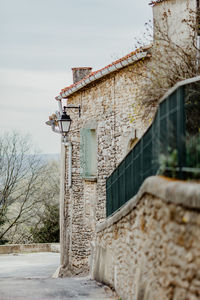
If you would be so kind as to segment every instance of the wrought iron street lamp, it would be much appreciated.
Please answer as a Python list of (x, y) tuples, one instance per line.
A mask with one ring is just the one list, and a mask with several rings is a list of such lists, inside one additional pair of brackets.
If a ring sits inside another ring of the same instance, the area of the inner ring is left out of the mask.
[[(60, 107), (60, 112), (61, 113), (57, 112), (51, 116), (50, 116), (48, 121), (44, 123), (47, 123), (45, 124), (51, 126), (52, 130), (56, 133), (58, 133), (62, 135), (64, 137), (66, 137), (70, 129), (70, 126), (72, 121), (69, 114), (66, 113), (66, 109), (77, 109), (79, 112), (79, 118), (81, 115), (81, 107), (80, 105), (78, 106), (64, 106), (62, 111), (62, 107)], [(59, 129), (56, 128), (58, 125)]]
[(66, 107), (64, 107), (64, 110), (60, 119), (58, 119), (58, 124), (60, 132), (63, 136), (66, 136), (70, 129), (71, 121), (72, 121), (69, 115), (68, 116), (65, 110)]
[[(59, 112), (56, 112), (50, 116), (48, 121), (44, 123), (47, 123), (45, 124), (51, 126), (52, 131), (54, 132), (62, 135), (62, 143), (63, 147), (61, 149), (68, 147), (68, 187), (70, 188), (72, 184), (72, 144), (70, 140), (69, 141), (67, 135), (70, 129), (70, 126), (72, 121), (70, 117), (66, 112), (66, 109), (77, 109), (79, 113), (79, 118), (81, 115), (81, 106), (64, 106), (62, 110), (62, 106), (61, 99), (55, 99), (58, 100), (59, 106)], [(61, 161), (64, 162), (60, 165), (65, 166), (66, 153), (64, 152), (67, 150), (62, 150), (61, 153), (61, 157), (62, 157)], [(61, 176), (62, 184), (60, 185), (65, 186), (65, 180), (63, 176)], [(64, 166), (62, 171), (61, 174), (64, 174), (65, 170)], [(61, 198), (63, 199), (62, 204), (64, 201), (64, 194), (62, 194)]]

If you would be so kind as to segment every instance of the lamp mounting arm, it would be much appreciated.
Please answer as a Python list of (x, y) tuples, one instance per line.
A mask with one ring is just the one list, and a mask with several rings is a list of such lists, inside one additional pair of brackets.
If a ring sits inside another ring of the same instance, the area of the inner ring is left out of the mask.
[(81, 105), (77, 106), (64, 106), (64, 111), (67, 109), (78, 109), (79, 113), (79, 117), (81, 117)]

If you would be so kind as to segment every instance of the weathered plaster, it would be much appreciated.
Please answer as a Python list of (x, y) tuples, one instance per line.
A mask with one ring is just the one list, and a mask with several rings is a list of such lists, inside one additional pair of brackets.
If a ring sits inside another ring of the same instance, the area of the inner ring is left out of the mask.
[[(191, 21), (191, 17), (194, 17), (196, 10), (196, 0), (168, 0), (154, 6), (153, 9), (153, 17), (155, 24), (155, 29), (154, 34), (155, 38), (160, 31), (164, 32), (167, 31), (169, 36), (172, 41), (176, 43), (185, 47), (189, 43), (191, 43), (191, 34), (193, 34), (189, 25), (188, 25)], [(165, 17), (167, 14), (167, 23)], [(156, 30), (158, 26), (159, 30)]]

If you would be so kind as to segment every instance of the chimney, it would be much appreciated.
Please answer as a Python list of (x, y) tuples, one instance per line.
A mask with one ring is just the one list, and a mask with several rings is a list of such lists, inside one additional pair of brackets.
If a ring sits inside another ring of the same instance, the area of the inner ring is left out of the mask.
[(75, 83), (79, 81), (91, 73), (92, 69), (91, 67), (79, 67), (77, 68), (72, 68), (73, 78), (73, 83)]

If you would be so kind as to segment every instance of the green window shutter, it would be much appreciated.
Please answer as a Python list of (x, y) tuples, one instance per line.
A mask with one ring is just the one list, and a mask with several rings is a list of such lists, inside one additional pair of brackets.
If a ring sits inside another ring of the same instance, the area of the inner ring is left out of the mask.
[(81, 134), (80, 153), (81, 171), (81, 175), (84, 177), (89, 177), (98, 175), (97, 174), (97, 142), (96, 131), (97, 130), (85, 128), (81, 130)]

